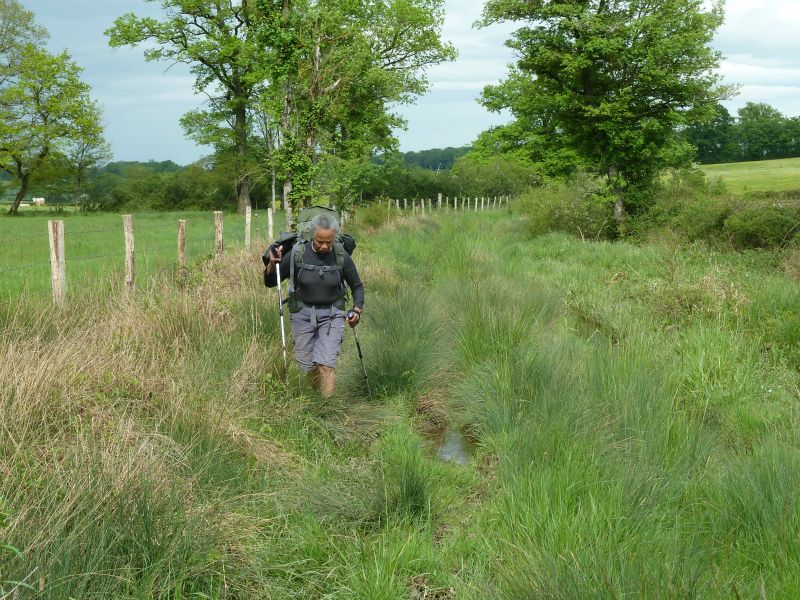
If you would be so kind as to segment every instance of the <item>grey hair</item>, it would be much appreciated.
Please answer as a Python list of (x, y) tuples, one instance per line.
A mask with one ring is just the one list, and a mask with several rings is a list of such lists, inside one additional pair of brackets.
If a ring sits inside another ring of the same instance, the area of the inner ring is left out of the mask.
[(340, 230), (338, 222), (331, 215), (321, 214), (314, 217), (311, 221), (309, 227), (309, 233), (313, 236), (318, 229), (326, 230), (333, 229), (335, 236), (339, 234)]

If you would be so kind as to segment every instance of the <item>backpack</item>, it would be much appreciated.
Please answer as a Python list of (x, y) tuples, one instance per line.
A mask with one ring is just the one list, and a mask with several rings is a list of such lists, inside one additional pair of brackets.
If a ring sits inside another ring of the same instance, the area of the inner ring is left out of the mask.
[(271, 248), (276, 245), (284, 246), (284, 253), (291, 252), (290, 261), (289, 290), (288, 301), (290, 312), (300, 311), (301, 305), (295, 291), (295, 271), (299, 269), (318, 270), (321, 276), (325, 271), (338, 270), (340, 275), (343, 303), (347, 301), (348, 293), (341, 273), (344, 262), (344, 252), (352, 256), (357, 244), (355, 239), (351, 235), (340, 233), (332, 245), (336, 260), (336, 266), (319, 266), (309, 265), (303, 262), (303, 257), (307, 243), (311, 240), (310, 224), (316, 216), (323, 214), (330, 216), (339, 225), (339, 214), (333, 209), (321, 206), (312, 206), (303, 209), (299, 212), (296, 227), (297, 233), (283, 233), (277, 241), (265, 250), (261, 260), (265, 264), (264, 277), (264, 282), (266, 286), (267, 272), (266, 267), (269, 263), (269, 253)]

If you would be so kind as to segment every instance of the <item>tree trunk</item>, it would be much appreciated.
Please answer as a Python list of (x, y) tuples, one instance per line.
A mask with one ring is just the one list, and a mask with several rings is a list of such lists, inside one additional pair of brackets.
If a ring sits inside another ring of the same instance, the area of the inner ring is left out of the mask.
[(244, 104), (236, 107), (234, 111), (234, 126), (236, 141), (238, 159), (236, 188), (237, 202), (237, 212), (244, 215), (247, 207), (251, 206), (250, 197), (250, 177), (247, 171), (247, 116)]
[[(292, 121), (292, 83), (291, 78), (287, 75), (283, 85), (284, 99), (284, 105), (281, 117), (282, 139), (283, 144), (294, 143), (295, 136), (291, 133)], [(292, 205), (293, 179), (293, 172), (291, 168), (287, 168), (284, 174), (283, 195), (283, 204), (286, 217), (287, 227), (289, 231), (293, 231), (295, 227), (294, 223)], [(292, 5), (292, 0), (283, 0), (282, 11), (282, 15), (286, 28), (291, 24), (289, 23)]]
[(291, 197), (293, 185), (290, 175), (284, 182), (283, 191), (283, 203), (287, 224), (288, 231), (294, 231), (294, 223)]
[(30, 177), (29, 173), (20, 177), (21, 182), (21, 186), (9, 210), (9, 214), (17, 214), (19, 206), (27, 192), (29, 185)]
[(624, 204), (624, 196), (623, 191), (616, 178), (618, 172), (615, 166), (610, 166), (607, 171), (608, 182), (612, 189), (615, 197), (614, 208), (614, 218), (617, 224), (617, 229), (620, 236), (624, 237), (626, 233), (626, 225), (627, 215)]
[(277, 178), (276, 169), (273, 162), (271, 169), (271, 200), (272, 198), (271, 208), (275, 211), (276, 191), (276, 180)]

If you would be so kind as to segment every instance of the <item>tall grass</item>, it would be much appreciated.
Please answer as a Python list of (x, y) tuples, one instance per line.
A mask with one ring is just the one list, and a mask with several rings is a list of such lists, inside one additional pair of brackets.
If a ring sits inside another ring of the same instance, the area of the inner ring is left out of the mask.
[[(285, 386), (275, 298), (261, 287), (258, 253), (229, 255), (223, 262), (201, 262), (186, 288), (166, 274), (128, 299), (120, 290), (80, 290), (64, 311), (17, 303), (0, 309), (0, 542), (21, 551), (0, 551), (0, 597), (24, 579), (21, 598), (358, 598), (793, 597), (800, 587), (796, 495), (800, 462), (796, 421), (800, 386), (793, 333), (800, 287), (762, 254), (733, 255), (704, 249), (585, 242), (555, 233), (530, 239), (525, 220), (502, 211), (393, 219), (378, 232), (360, 237), (356, 259), (368, 290), (360, 337), (374, 398), (369, 399), (352, 339), (344, 342), (338, 398), (325, 404), (302, 388), (294, 367)], [(467, 465), (442, 463), (425, 426), (433, 407), (448, 426), (465, 432), (475, 452)]]

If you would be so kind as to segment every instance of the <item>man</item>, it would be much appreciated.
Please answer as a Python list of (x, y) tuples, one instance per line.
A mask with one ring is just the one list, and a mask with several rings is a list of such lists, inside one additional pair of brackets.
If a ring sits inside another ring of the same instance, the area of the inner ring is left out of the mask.
[[(282, 279), (291, 278), (288, 299), (296, 359), (300, 370), (310, 374), (313, 384), (326, 399), (335, 393), (335, 369), (344, 333), (345, 322), (354, 328), (359, 322), (364, 302), (364, 288), (353, 260), (336, 239), (339, 232), (338, 222), (329, 215), (319, 215), (311, 221), (309, 228), (310, 241), (299, 240), (285, 255), (282, 245), (270, 250), (266, 281), (268, 287), (278, 286), (275, 264), (279, 262)], [(351, 291), (354, 305), (349, 314), (345, 310), (345, 282)]]

